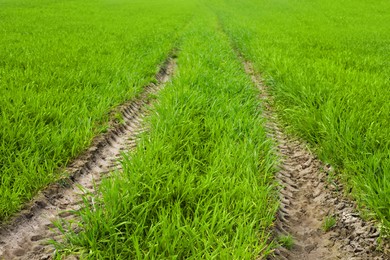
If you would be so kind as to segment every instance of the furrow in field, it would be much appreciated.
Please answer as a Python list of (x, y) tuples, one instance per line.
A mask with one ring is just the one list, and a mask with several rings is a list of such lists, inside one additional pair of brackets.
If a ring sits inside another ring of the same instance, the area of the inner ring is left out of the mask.
[(27, 209), (14, 219), (12, 223), (0, 229), (0, 259), (52, 259), (54, 248), (46, 242), (50, 239), (61, 239), (61, 235), (52, 222), (63, 218), (68, 220), (74, 218), (72, 211), (78, 211), (83, 204), (81, 195), (87, 192), (93, 193), (96, 187), (104, 176), (111, 171), (122, 169), (119, 161), (122, 152), (126, 152), (136, 147), (137, 135), (144, 131), (143, 118), (147, 111), (147, 107), (150, 103), (149, 95), (157, 93), (172, 76), (175, 66), (174, 58), (169, 58), (156, 76), (157, 83), (146, 86), (141, 94), (136, 99), (125, 104), (118, 108), (123, 118), (120, 123), (115, 124), (103, 135), (96, 138), (89, 150), (74, 161), (66, 170), (70, 177), (63, 179), (42, 192)]
[(373, 223), (365, 221), (359, 217), (355, 204), (341, 195), (342, 186), (329, 177), (332, 169), (319, 160), (312, 154), (308, 150), (302, 142), (288, 137), (278, 123), (277, 114), (273, 111), (271, 99), (264, 84), (255, 73), (251, 63), (245, 61), (245, 69), (261, 92), (261, 98), (264, 102), (264, 115), (267, 120), (266, 127), (268, 134), (276, 143), (276, 152), (280, 159), (279, 168), (276, 177), (281, 186), (280, 195), (280, 208), (278, 212), (276, 223), (276, 236), (284, 238), (284, 242), (288, 244), (288, 236), (292, 235), (293, 245), (289, 250), (285, 248), (278, 248), (275, 253), (275, 259), (390, 259), (383, 254), (377, 251), (379, 232)]

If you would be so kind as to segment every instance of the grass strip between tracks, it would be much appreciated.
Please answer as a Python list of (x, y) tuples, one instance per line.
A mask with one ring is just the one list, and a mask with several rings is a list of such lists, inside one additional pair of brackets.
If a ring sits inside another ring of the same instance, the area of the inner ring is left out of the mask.
[(269, 254), (271, 249), (269, 242), (270, 230), (277, 206), (272, 179), (273, 169), (273, 159), (260, 116), (258, 94), (236, 57), (225, 36), (217, 31), (217, 22), (209, 16), (202, 16), (193, 23), (184, 35), (178, 59), (178, 70), (174, 79), (161, 93), (149, 119), (151, 131), (142, 136), (138, 147), (132, 157), (123, 161), (124, 171), (103, 182), (99, 190), (101, 195), (93, 197), (94, 204), (86, 202), (86, 208), (79, 212), (81, 232), (66, 234), (66, 242), (57, 246), (59, 254), (75, 253), (87, 258), (145, 259), (154, 258), (200, 259), (217, 257), (223, 259), (246, 259)]

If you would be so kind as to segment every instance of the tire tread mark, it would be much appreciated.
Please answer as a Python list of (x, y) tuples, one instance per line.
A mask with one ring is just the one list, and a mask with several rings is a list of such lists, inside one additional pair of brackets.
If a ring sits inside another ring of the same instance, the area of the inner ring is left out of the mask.
[[(292, 235), (295, 245), (289, 250), (282, 247), (277, 248), (270, 259), (314, 259), (390, 259), (388, 245), (382, 245), (385, 249), (380, 252), (375, 250), (378, 245), (379, 232), (376, 223), (363, 220), (356, 211), (356, 206), (354, 202), (344, 197), (339, 190), (343, 187), (337, 183), (337, 189), (328, 189), (329, 184), (327, 180), (332, 168), (326, 165), (309, 152), (305, 143), (300, 140), (286, 135), (276, 113), (273, 108), (273, 100), (259, 74), (255, 72), (253, 65), (238, 54), (244, 66), (245, 71), (251, 78), (253, 83), (259, 90), (263, 108), (263, 116), (266, 120), (265, 125), (267, 136), (273, 140), (276, 154), (279, 158), (279, 169), (275, 176), (281, 187), (280, 192), (280, 206), (276, 218), (274, 235), (276, 240), (281, 236)], [(335, 217), (336, 223), (330, 232), (325, 232), (322, 227), (326, 217)]]
[[(8, 224), (0, 227), (0, 260), (7, 259), (26, 259), (30, 260), (41, 259), (49, 259), (53, 257), (54, 248), (45, 242), (49, 239), (56, 239), (61, 241), (62, 235), (57, 231), (53, 221), (60, 220), (69, 220), (76, 217), (74, 213), (82, 207), (83, 203), (81, 195), (85, 193), (93, 193), (103, 176), (114, 170), (121, 170), (120, 158), (123, 151), (130, 151), (135, 148), (138, 135), (148, 129), (143, 124), (143, 117), (148, 113), (150, 105), (153, 105), (153, 100), (149, 98), (149, 94), (156, 94), (171, 79), (176, 67), (176, 62), (173, 51), (156, 76), (157, 84), (152, 83), (145, 87), (141, 94), (112, 111), (110, 126), (106, 133), (95, 138), (90, 148), (71, 163), (65, 170), (69, 175), (51, 185), (40, 193), (29, 205)], [(117, 122), (114, 115), (120, 113), (122, 116), (122, 122)]]

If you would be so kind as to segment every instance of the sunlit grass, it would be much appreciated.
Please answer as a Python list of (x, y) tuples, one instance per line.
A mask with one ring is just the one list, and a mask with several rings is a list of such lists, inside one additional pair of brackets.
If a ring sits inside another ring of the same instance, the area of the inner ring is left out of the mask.
[(67, 243), (56, 246), (62, 254), (75, 253), (87, 258), (146, 259), (201, 259), (208, 258), (231, 259), (251, 259), (257, 256), (266, 257), (271, 251), (270, 234), (277, 204), (272, 178), (273, 170), (273, 158), (262, 124), (256, 90), (230, 46), (227, 38), (217, 30), (216, 20), (208, 12), (206, 17), (197, 18), (183, 35), (178, 56), (178, 70), (172, 83), (165, 88), (159, 97), (153, 113), (148, 120), (151, 132), (143, 135), (135, 153), (123, 161), (124, 172), (104, 182), (100, 189), (102, 196), (96, 196), (97, 205), (86, 204), (86, 208), (79, 213), (81, 218), (81, 232), (68, 236)]
[(141, 4), (135, 1), (37, 1), (12, 1), (0, 0), (0, 189), (0, 221), (6, 219), (17, 210), (40, 189), (57, 178), (59, 172), (58, 167), (62, 166), (88, 146), (94, 135), (105, 131), (109, 112), (112, 107), (133, 97), (147, 84), (152, 80), (160, 65), (174, 46), (178, 35), (192, 14), (189, 8), (192, 4), (177, 0)]
[(222, 26), (237, 47), (245, 57), (253, 62), (258, 72), (262, 74), (274, 97), (279, 111), (284, 121), (288, 123), (290, 131), (304, 138), (316, 149), (322, 160), (332, 163), (338, 176), (347, 184), (346, 191), (351, 191), (357, 201), (386, 226), (390, 228), (390, 137), (390, 97), (389, 84), (390, 66), (389, 59), (390, 13), (383, 11), (389, 9), (390, 5), (388, 1), (371, 2), (359, 0), (337, 1), (287, 1), (283, 0), (259, 1), (248, 0), (238, 2), (230, 0), (216, 0), (211, 2), (214, 10), (220, 18)]
[(322, 229), (326, 232), (327, 232), (333, 228), (337, 223), (337, 221), (335, 217), (333, 216), (326, 216), (324, 220), (322, 225)]
[[(86, 208), (80, 212), (80, 234), (67, 233), (66, 243), (57, 245), (59, 254), (75, 253), (91, 259), (108, 258), (194, 258), (245, 259), (268, 255), (272, 250), (269, 234), (277, 204), (272, 179), (274, 161), (269, 142), (265, 136), (256, 92), (232, 49), (231, 42), (265, 79), (276, 102), (277, 109), (291, 132), (304, 138), (314, 147), (321, 158), (335, 167), (334, 175), (343, 179), (361, 205), (390, 229), (390, 148), (389, 35), (390, 14), (388, 1), (380, 0), (374, 4), (361, 0), (351, 1), (222, 0), (198, 1), (176, 0), (161, 1), (109, 0), (98, 1), (0, 0), (0, 221), (7, 219), (42, 188), (56, 180), (62, 167), (89, 145), (94, 136), (107, 130), (108, 113), (111, 108), (137, 95), (145, 84), (155, 81), (154, 76), (172, 48), (179, 48), (178, 69), (173, 80), (161, 94), (148, 121), (151, 131), (143, 135), (137, 151), (123, 160), (124, 170), (103, 183), (92, 205), (85, 197)], [(285, 237), (283, 243), (288, 247), (293, 245), (292, 237)], [(120, 122), (124, 119), (117, 113), (113, 118)], [(334, 223), (330, 220), (325, 226), (330, 228)]]

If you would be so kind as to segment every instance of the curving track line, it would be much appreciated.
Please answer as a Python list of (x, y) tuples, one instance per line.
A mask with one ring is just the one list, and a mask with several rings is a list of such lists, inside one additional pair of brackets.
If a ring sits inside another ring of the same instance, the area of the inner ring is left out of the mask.
[[(272, 107), (272, 103), (266, 87), (259, 76), (255, 73), (252, 64), (244, 61), (245, 70), (260, 91), (264, 106), (263, 114), (266, 119), (266, 127), (269, 137), (273, 139), (276, 146), (276, 153), (280, 159), (279, 168), (276, 177), (281, 186), (280, 195), (280, 205), (275, 226), (275, 237), (290, 235), (293, 237), (294, 245), (290, 250), (282, 247), (275, 250), (275, 254), (271, 259), (288, 259), (295, 260), (314, 259), (390, 259), (390, 255), (377, 251), (379, 232), (373, 222), (367, 222), (360, 218), (354, 203), (341, 195), (342, 186), (329, 178), (329, 173), (333, 170), (311, 154), (304, 144), (298, 140), (287, 137), (278, 123), (278, 118)], [(323, 226), (326, 218), (332, 218), (336, 220), (335, 224), (329, 231), (325, 232)]]
[(156, 76), (157, 83), (146, 86), (141, 94), (133, 101), (119, 107), (118, 111), (122, 114), (123, 122), (114, 124), (107, 133), (96, 138), (89, 150), (73, 162), (66, 170), (70, 177), (63, 179), (42, 192), (26, 209), (14, 219), (10, 225), (0, 227), (0, 260), (19, 259), (40, 260), (53, 258), (54, 248), (46, 243), (48, 239), (61, 239), (61, 235), (54, 227), (53, 221), (60, 219), (70, 219), (74, 217), (69, 211), (79, 210), (82, 205), (81, 193), (94, 192), (95, 187), (99, 184), (103, 176), (116, 169), (120, 171), (121, 167), (119, 161), (122, 153), (133, 149), (136, 145), (137, 134), (145, 130), (142, 121), (147, 111), (147, 107), (150, 103), (149, 95), (158, 92), (172, 76), (175, 68), (175, 62), (174, 58), (169, 58)]

